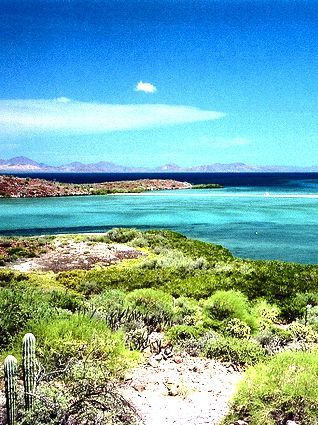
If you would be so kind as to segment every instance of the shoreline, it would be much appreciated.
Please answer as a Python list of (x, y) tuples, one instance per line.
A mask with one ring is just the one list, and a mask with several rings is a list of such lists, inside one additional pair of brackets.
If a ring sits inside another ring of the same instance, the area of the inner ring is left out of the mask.
[[(228, 193), (187, 193), (186, 195), (190, 197), (228, 197), (247, 198), (245, 197), (252, 198), (301, 198), (318, 199), (318, 194), (277, 194), (273, 195), (269, 194), (256, 194), (242, 193), (238, 194), (232, 193), (234, 194)], [(115, 193), (110, 195), (117, 196), (185, 196), (185, 193), (164, 193), (160, 192), (154, 193), (145, 192), (141, 193)]]

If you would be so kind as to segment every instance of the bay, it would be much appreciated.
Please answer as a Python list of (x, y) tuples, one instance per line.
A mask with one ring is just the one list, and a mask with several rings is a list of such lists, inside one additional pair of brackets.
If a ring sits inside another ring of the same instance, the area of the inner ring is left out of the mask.
[[(175, 230), (188, 236), (223, 245), (231, 250), (234, 255), (244, 258), (281, 260), (312, 264), (318, 264), (318, 176), (313, 174), (301, 179), (300, 175), (289, 177), (279, 175), (280, 184), (262, 180), (262, 184), (253, 184), (253, 176), (249, 177), (249, 184), (239, 184), (216, 190), (165, 191), (145, 194), (29, 199), (0, 199), (0, 235), (33, 235), (57, 233), (102, 232), (114, 227), (136, 227), (141, 229), (158, 228)], [(217, 181), (210, 177), (208, 183)]]

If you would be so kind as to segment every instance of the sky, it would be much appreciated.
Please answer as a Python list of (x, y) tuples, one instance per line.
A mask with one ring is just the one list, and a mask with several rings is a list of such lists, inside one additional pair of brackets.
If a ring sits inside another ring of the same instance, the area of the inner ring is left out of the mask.
[(258, 165), (272, 165), (309, 166), (318, 164), (318, 2), (307, 0), (31, 0), (0, 0), (0, 158), (6, 159), (22, 155), (47, 164), (58, 165), (74, 161), (87, 163), (106, 161), (129, 166), (155, 166), (172, 163), (187, 167), (203, 164), (241, 162)]

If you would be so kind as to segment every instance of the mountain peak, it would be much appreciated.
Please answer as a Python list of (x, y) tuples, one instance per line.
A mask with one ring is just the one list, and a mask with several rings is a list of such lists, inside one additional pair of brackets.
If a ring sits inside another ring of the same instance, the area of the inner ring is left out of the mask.
[(39, 166), (40, 164), (24, 156), (16, 156), (18, 157), (14, 157), (6, 161), (7, 164), (10, 165), (26, 165)]

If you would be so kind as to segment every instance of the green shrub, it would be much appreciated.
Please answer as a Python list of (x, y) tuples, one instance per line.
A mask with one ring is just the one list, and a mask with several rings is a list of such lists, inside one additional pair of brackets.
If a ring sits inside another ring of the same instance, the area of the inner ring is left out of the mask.
[(141, 236), (141, 232), (135, 229), (125, 228), (114, 228), (112, 229), (106, 233), (106, 237), (108, 237), (112, 242), (121, 243), (126, 243), (140, 236)]
[(256, 319), (258, 323), (258, 327), (261, 329), (265, 329), (272, 326), (274, 324), (278, 323), (280, 314), (280, 310), (277, 306), (269, 304), (266, 300), (262, 299), (257, 301), (254, 305), (251, 312)]
[(295, 321), (290, 324), (289, 329), (293, 337), (296, 341), (298, 341), (306, 343), (312, 343), (317, 341), (318, 339), (318, 335), (313, 328), (309, 325), (305, 325), (297, 321)]
[(147, 323), (151, 322), (155, 325), (158, 325), (159, 329), (162, 325), (168, 324), (172, 320), (173, 314), (173, 297), (160, 290), (149, 288), (143, 289), (138, 289), (131, 292), (127, 294), (126, 301), (128, 302), (131, 309), (142, 314), (144, 319)]
[(173, 343), (179, 343), (179, 342), (191, 339), (198, 339), (201, 334), (202, 334), (202, 330), (201, 330), (194, 326), (182, 325), (174, 325), (166, 332), (166, 336), (167, 340), (172, 342)]
[(225, 333), (229, 336), (231, 337), (244, 339), (244, 338), (248, 339), (250, 336), (251, 332), (251, 328), (244, 322), (239, 319), (235, 318), (229, 320), (225, 328)]
[[(201, 336), (199, 337), (192, 338), (183, 340), (179, 340), (179, 346), (185, 351), (192, 356), (198, 356), (203, 354), (206, 346), (212, 341), (214, 341), (219, 338), (219, 336), (216, 332), (212, 331), (207, 331), (209, 332), (203, 332)], [(201, 334), (201, 329), (200, 332)]]
[(108, 313), (116, 310), (124, 310), (126, 307), (126, 301), (125, 303), (126, 296), (125, 292), (118, 289), (110, 289), (105, 291), (100, 294), (93, 296), (90, 300), (90, 304), (99, 311), (104, 313)]
[(206, 259), (202, 257), (194, 259), (190, 257), (185, 255), (181, 251), (174, 249), (170, 249), (164, 248), (160, 250), (160, 254), (155, 257), (147, 258), (142, 262), (141, 267), (143, 268), (152, 269), (165, 268), (169, 267), (175, 269), (180, 269), (186, 271), (190, 271), (200, 269), (208, 269), (208, 263)]
[(248, 422), (254, 425), (275, 425), (279, 423), (286, 423), (287, 419), (293, 420), (299, 423), (309, 425), (317, 425), (318, 421), (318, 351), (308, 352), (289, 352), (281, 353), (274, 357), (266, 364), (260, 364), (247, 370), (244, 381), (240, 385), (234, 400), (231, 413), (223, 423), (228, 425), (236, 420), (244, 417), (248, 417)]
[(72, 271), (67, 271), (58, 273), (57, 278), (57, 282), (62, 285), (69, 289), (76, 290), (82, 292), (84, 291), (80, 291), (80, 290), (82, 283), (85, 279), (85, 277), (87, 273), (87, 271), (81, 270), (70, 270)]
[(41, 292), (24, 286), (18, 286), (20, 287), (0, 288), (0, 348), (7, 348), (12, 342), (15, 336), (22, 331), (26, 327), (29, 320), (34, 319), (38, 319), (49, 316), (53, 314), (53, 309), (49, 304), (47, 296)]
[(112, 375), (121, 374), (127, 367), (131, 366), (132, 361), (136, 359), (136, 354), (131, 352), (125, 348), (124, 338), (122, 333), (118, 332), (112, 332), (103, 321), (85, 316), (81, 314), (69, 314), (52, 318), (49, 320), (36, 321), (29, 323), (29, 330), (37, 337), (37, 352), (42, 364), (48, 367), (53, 368), (65, 366), (71, 359), (97, 361), (104, 365), (105, 369)]
[(277, 326), (273, 326), (271, 327), (267, 327), (261, 330), (260, 333), (255, 336), (255, 340), (262, 346), (268, 355), (273, 355), (279, 352), (284, 350), (288, 343), (289, 343), (293, 340), (293, 336), (290, 330)]
[(243, 294), (237, 291), (232, 290), (226, 291), (220, 290), (215, 292), (212, 296), (207, 299), (204, 304), (204, 311), (210, 318), (215, 319), (223, 323), (224, 320), (237, 318), (248, 324), (251, 328), (256, 329), (256, 321), (254, 317), (250, 314), (249, 303), (247, 297)]
[(49, 295), (48, 301), (51, 306), (57, 308), (68, 310), (74, 312), (81, 310), (84, 306), (84, 299), (82, 296), (66, 291), (57, 290), (53, 290)]
[(198, 302), (191, 298), (184, 297), (180, 297), (175, 300), (174, 305), (174, 314), (173, 321), (178, 324), (194, 325), (201, 318), (202, 314), (202, 309)]
[(210, 341), (207, 345), (204, 350), (204, 354), (209, 358), (219, 359), (218, 360), (236, 365), (241, 366), (253, 365), (264, 359), (265, 355), (264, 351), (260, 345), (252, 341), (239, 339), (230, 337), (222, 337), (215, 340)]
[(37, 387), (37, 394), (32, 409), (28, 411), (24, 411), (19, 421), (19, 425), (58, 425), (64, 424), (125, 425), (136, 425), (140, 423), (137, 413), (131, 404), (125, 400), (113, 383), (105, 380), (105, 376), (100, 368), (95, 364), (89, 361), (77, 362), (69, 367), (66, 372), (62, 373), (54, 374), (55, 378), (40, 383)]

